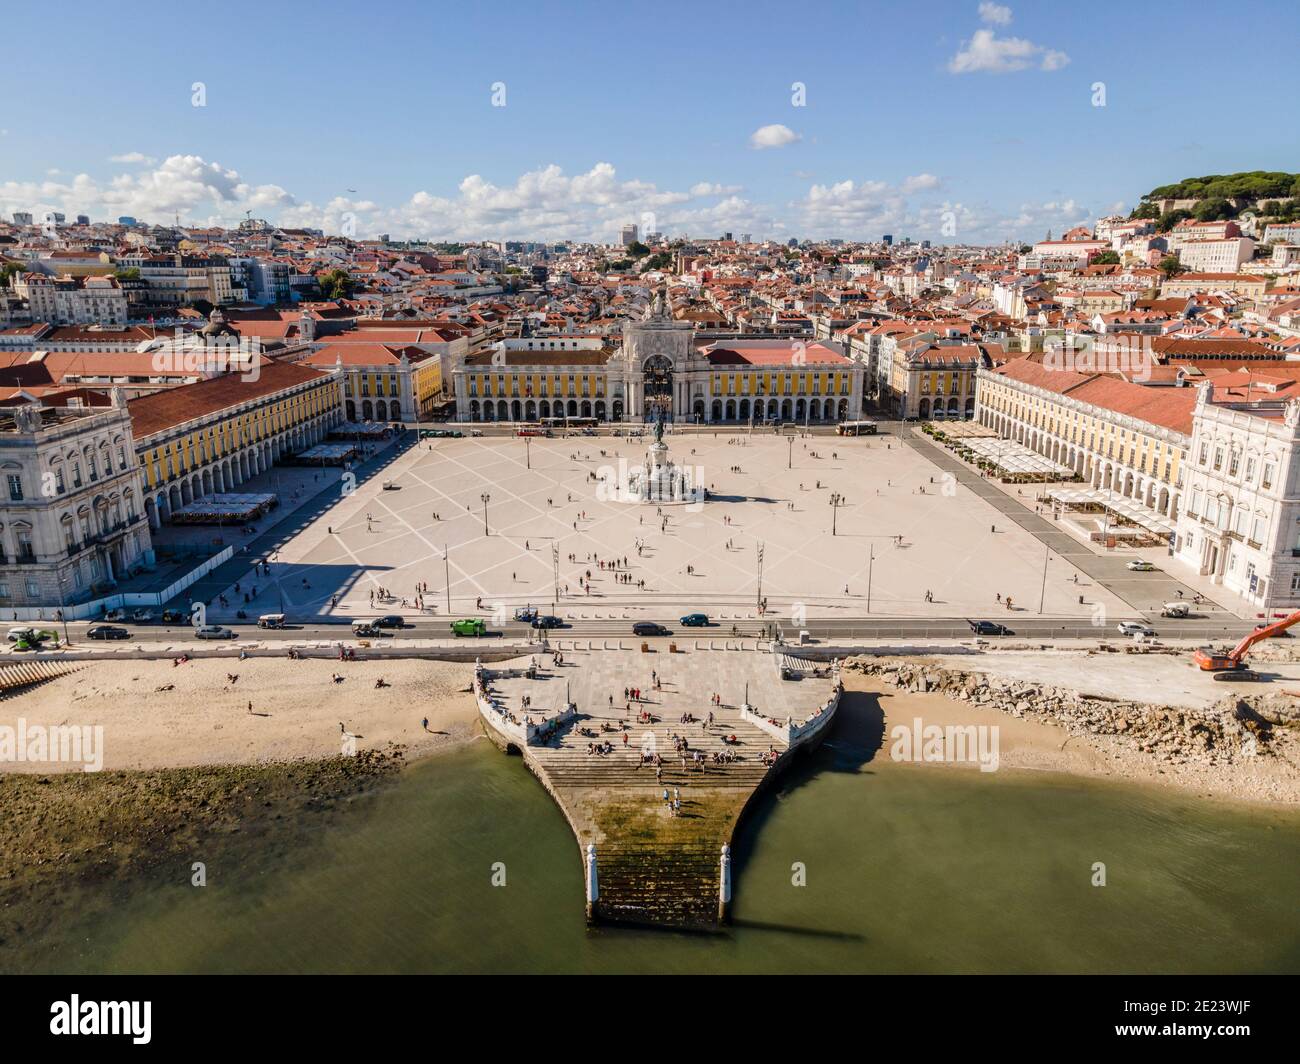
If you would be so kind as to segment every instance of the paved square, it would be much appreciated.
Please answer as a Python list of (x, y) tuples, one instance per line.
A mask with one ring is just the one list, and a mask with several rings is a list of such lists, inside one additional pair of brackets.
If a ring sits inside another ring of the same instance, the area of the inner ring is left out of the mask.
[[(764, 544), (762, 590), (771, 615), (858, 616), (872, 615), (1012, 617), (1022, 611), (1055, 615), (1089, 616), (1098, 602), (1112, 619), (1130, 609), (1043, 546), (898, 439), (683, 433), (668, 434), (670, 458), (693, 469), (715, 496), (701, 505), (657, 506), (610, 501), (594, 477), (617, 474), (619, 458), (638, 466), (651, 439), (466, 437), (423, 441), (349, 494), (341, 481), (339, 502), (301, 531), (272, 561), (287, 608), (298, 614), (370, 615), (378, 610), (415, 614), (416, 582), (426, 583), (425, 611), (447, 614), (446, 573), (450, 574), (453, 616), (474, 612), (476, 600), (509, 608), (529, 602), (549, 610), (554, 590), (552, 546), (559, 552), (560, 613), (570, 617), (665, 615), (696, 608), (722, 616), (754, 615), (758, 590), (757, 545)], [(627, 559), (632, 584), (621, 582), (595, 559)], [(278, 591), (263, 584), (253, 610), (278, 609)], [(381, 587), (392, 592), (392, 600), (370, 600)], [(1013, 598), (1014, 614), (998, 603), (998, 596)], [(484, 493), (490, 535), (484, 535)], [(579, 587), (590, 570), (590, 592)]]

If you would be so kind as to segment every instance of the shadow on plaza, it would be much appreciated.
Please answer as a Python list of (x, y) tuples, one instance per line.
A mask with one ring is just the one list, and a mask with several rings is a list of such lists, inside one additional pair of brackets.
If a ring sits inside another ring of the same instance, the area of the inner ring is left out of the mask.
[[(267, 559), (302, 532), (313, 522), (323, 516), (343, 498), (341, 487), (344, 472), (351, 472), (355, 477), (355, 490), (374, 478), (417, 443), (414, 433), (408, 433), (406, 438), (387, 448), (364, 464), (348, 471), (330, 466), (325, 472), (337, 472), (337, 480), (329, 481), (313, 496), (305, 500), (295, 509), (252, 536), (241, 536), (237, 531), (232, 541), (238, 549), (234, 557), (192, 585), (165, 606), (183, 607), (194, 601), (212, 602), (223, 591), (237, 581), (242, 581), (254, 561)], [(326, 576), (322, 573), (318, 580), (304, 573), (313, 587), (329, 587)], [(350, 568), (359, 576), (361, 571), (354, 567), (306, 566), (323, 570), (331, 568)]]

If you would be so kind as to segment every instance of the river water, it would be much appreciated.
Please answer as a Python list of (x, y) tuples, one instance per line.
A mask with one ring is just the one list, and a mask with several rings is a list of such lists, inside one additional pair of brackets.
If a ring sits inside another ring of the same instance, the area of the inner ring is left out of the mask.
[[(520, 762), (481, 742), (412, 765), (394, 784), (310, 835), (301, 832), (209, 864), (207, 887), (189, 886), (189, 865), (177, 869), (175, 884), (137, 888), (105, 918), (62, 928), (22, 966), (54, 971), (229, 972), (1294, 972), (1300, 970), (1297, 875), (1300, 870), (1300, 813), (1225, 804), (1145, 787), (1041, 773), (894, 764), (857, 746), (838, 724), (836, 734), (759, 801), (736, 838), (734, 925), (717, 934), (586, 928), (578, 848), (561, 814)], [(1105, 864), (1106, 886), (1092, 886), (1096, 862)]]

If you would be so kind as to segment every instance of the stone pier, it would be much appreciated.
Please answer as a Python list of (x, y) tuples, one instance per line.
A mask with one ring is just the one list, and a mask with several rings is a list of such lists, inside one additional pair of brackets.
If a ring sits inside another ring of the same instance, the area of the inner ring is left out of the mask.
[[(669, 654), (666, 643), (655, 651), (566, 652), (560, 665), (548, 654), (479, 670), (475, 685), (485, 731), (501, 749), (519, 754), (562, 809), (578, 841), (589, 920), (604, 922), (706, 927), (728, 919), (733, 889), (730, 846), (735, 827), (754, 794), (782, 770), (796, 751), (819, 743), (828, 732), (838, 705), (838, 675), (835, 667), (771, 652), (690, 650)], [(624, 698), (624, 688), (641, 687), (641, 701)], [(591, 753), (592, 746), (612, 743), (608, 753)], [(676, 740), (688, 743), (684, 762)]]

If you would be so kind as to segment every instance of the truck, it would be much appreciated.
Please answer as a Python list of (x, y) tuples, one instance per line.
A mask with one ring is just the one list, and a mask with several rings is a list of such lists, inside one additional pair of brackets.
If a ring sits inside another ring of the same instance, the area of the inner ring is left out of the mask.
[(451, 622), (450, 627), (451, 632), (457, 637), (464, 636), (480, 637), (486, 634), (487, 630), (486, 622), (480, 618), (465, 618)]
[(1187, 618), (1190, 614), (1190, 604), (1184, 601), (1175, 601), (1162, 604), (1161, 616), (1167, 618)]

